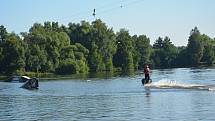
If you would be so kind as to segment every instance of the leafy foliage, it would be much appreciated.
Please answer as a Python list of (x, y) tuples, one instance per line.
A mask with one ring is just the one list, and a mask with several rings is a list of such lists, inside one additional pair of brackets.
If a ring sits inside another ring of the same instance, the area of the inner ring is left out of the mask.
[(176, 58), (178, 53), (177, 49), (172, 43), (170, 40), (170, 38), (166, 37), (163, 39), (160, 37), (159, 37), (154, 44), (153, 47), (154, 50), (152, 55), (153, 63), (154, 66), (164, 68), (168, 68), (174, 66), (175, 62), (174, 62)]
[(121, 69), (126, 71), (129, 70), (133, 70), (134, 68), (133, 55), (134, 49), (132, 37), (130, 36), (128, 31), (124, 29), (121, 29), (120, 32), (117, 33), (117, 51), (115, 55), (114, 54), (114, 59), (113, 61), (115, 66), (121, 68)]
[(197, 65), (199, 64), (201, 59), (203, 55), (203, 45), (201, 40), (201, 36), (199, 31), (197, 27), (195, 27), (195, 28), (191, 30), (191, 32), (190, 36), (188, 40), (187, 53), (188, 51), (188, 64), (192, 65), (193, 66)]
[(134, 41), (135, 46), (134, 44), (135, 51), (134, 49), (134, 65), (136, 69), (143, 69), (145, 65), (146, 64), (152, 63), (151, 62), (150, 57), (152, 52), (152, 48), (150, 44), (150, 39), (146, 37), (148, 36), (142, 35), (138, 36), (136, 35), (135, 34), (132, 38)]
[(215, 40), (204, 34), (202, 36), (197, 27), (191, 30), (190, 36), (188, 39), (188, 45), (183, 47), (176, 47), (171, 41), (169, 37), (159, 37), (152, 46), (150, 43), (150, 39), (145, 35), (130, 35), (129, 31), (122, 29), (118, 32), (114, 33), (113, 29), (109, 27), (99, 19), (90, 23), (82, 20), (81, 23), (69, 23), (68, 27), (63, 25), (59, 26), (58, 22), (51, 22), (47, 21), (43, 25), (39, 23), (35, 23), (29, 30), (30, 31), (21, 33), (22, 38), (14, 33), (8, 33), (6, 29), (2, 24), (0, 27), (0, 73), (5, 74), (11, 74), (21, 72), (50, 72), (60, 74), (65, 74), (86, 73), (90, 71), (98, 72), (101, 71), (112, 71), (116, 68), (123, 71), (128, 71), (143, 68), (145, 64), (149, 64), (157, 68), (183, 67), (196, 66), (202, 64), (213, 65), (215, 61)]
[(1, 69), (0, 69), (2, 73), (10, 74), (15, 73), (17, 72), (15, 71), (24, 71), (25, 63), (25, 45), (23, 41), (21, 41), (21, 39), (16, 34), (12, 33), (6, 36), (5, 41), (1, 43), (1, 59), (0, 57), (1, 64), (0, 62)]

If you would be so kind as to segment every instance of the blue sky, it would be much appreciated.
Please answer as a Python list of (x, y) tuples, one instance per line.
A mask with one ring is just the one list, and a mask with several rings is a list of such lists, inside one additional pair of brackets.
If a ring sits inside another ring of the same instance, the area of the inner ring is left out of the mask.
[[(178, 46), (183, 45), (187, 45), (187, 40), (189, 36), (190, 30), (196, 26), (199, 28), (200, 32), (208, 35), (213, 39), (215, 36), (215, 0), (1, 0), (0, 3), (1, 4), (0, 11), (0, 24), (5, 26), (9, 32), (13, 31), (17, 34), (21, 32), (27, 32), (30, 27), (36, 22), (42, 23), (46, 21), (57, 21), (61, 24), (67, 25), (70, 22), (80, 22), (81, 20), (85, 20), (91, 22), (97, 18), (99, 18), (107, 24), (108, 26), (113, 28), (116, 33), (121, 28), (125, 28), (129, 31), (131, 35), (136, 34), (143, 34), (147, 35), (150, 39), (152, 45), (159, 36), (163, 37), (168, 36), (174, 44)], [(94, 7), (96, 10), (96, 17), (94, 18), (92, 14)]]

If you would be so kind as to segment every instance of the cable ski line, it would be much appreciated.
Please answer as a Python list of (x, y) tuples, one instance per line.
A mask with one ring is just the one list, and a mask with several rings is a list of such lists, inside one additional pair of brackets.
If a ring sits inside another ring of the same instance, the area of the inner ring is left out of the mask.
[(59, 21), (69, 19), (67, 20), (71, 21), (79, 19), (88, 19), (92, 17), (92, 13), (95, 8), (96, 12), (97, 10), (101, 10), (105, 8), (107, 7), (105, 6), (112, 6), (116, 4), (116, 2), (112, 3), (114, 2), (110, 3), (97, 7), (92, 7), (92, 9), (89, 9), (85, 11), (80, 11), (76, 13), (74, 13), (71, 15), (66, 17), (60, 18), (55, 19), (55, 21)]
[(119, 0), (121, 1), (114, 2), (99, 6), (100, 7), (93, 7), (89, 10), (85, 11), (81, 11), (76, 13), (71, 14), (70, 16), (59, 18), (53, 19), (56, 21), (61, 21), (69, 19), (67, 20), (71, 21), (80, 20), (87, 19), (85, 20), (92, 19), (92, 17), (96, 18), (96, 19), (101, 17), (101, 15), (102, 15), (113, 12), (116, 10), (121, 9), (128, 8), (128, 7), (142, 2), (146, 0), (132, 0), (134, 1), (128, 0)]
[[(117, 5), (110, 8), (98, 10), (97, 14), (100, 15), (107, 13), (113, 12), (115, 10), (120, 9), (127, 8), (132, 5), (134, 5), (141, 2), (146, 1), (144, 0), (135, 0), (130, 2), (129, 0), (124, 0), (124, 2), (122, 2), (119, 4), (115, 4), (113, 5)], [(129, 2), (126, 2), (127, 1)]]

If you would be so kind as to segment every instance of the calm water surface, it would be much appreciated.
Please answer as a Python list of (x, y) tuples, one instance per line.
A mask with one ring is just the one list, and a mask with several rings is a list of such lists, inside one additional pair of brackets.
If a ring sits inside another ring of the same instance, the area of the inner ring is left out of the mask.
[(133, 76), (121, 76), (104, 79), (95, 78), (85, 79), (60, 80), (42, 81), (38, 90), (27, 90), (20, 88), (21, 84), (19, 83), (12, 83), (0, 82), (0, 121), (9, 121), (13, 120), (18, 121), (33, 121), (37, 120), (46, 121), (96, 121), (140, 121), (140, 120), (149, 121), (157, 120), (162, 121), (174, 120), (179, 121), (215, 121), (215, 92), (213, 88), (215, 84), (215, 69), (201, 69), (180, 68), (176, 69), (153, 70), (152, 76), (153, 84), (156, 85), (163, 84), (171, 86), (174, 81), (174, 85), (187, 86), (196, 84), (206, 86), (210, 85), (210, 89), (192, 88), (188, 89), (178, 88), (146, 88), (142, 86), (141, 81), (143, 74), (139, 73)]

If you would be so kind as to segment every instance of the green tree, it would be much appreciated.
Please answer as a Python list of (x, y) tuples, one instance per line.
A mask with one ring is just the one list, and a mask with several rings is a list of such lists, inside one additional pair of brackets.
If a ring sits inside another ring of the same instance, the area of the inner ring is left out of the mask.
[(3, 42), (7, 41), (6, 40), (7, 34), (8, 34), (6, 29), (2, 24), (0, 27), (0, 43)]
[(117, 33), (117, 51), (115, 55), (114, 54), (114, 59), (113, 61), (115, 66), (122, 69), (124, 71), (132, 70), (134, 69), (133, 54), (134, 50), (132, 37), (128, 34), (130, 33), (124, 29), (121, 29), (120, 32)]
[(41, 48), (37, 45), (33, 45), (29, 46), (28, 44), (28, 47), (26, 51), (26, 69), (27, 71), (31, 71), (38, 72), (39, 70), (43, 72), (46, 72), (46, 67), (45, 69), (47, 62), (47, 53), (44, 51), (46, 50), (40, 49)]
[(65, 75), (66, 74), (73, 74), (78, 73), (78, 70), (76, 70), (80, 68), (78, 66), (76, 62), (76, 61), (69, 59), (61, 61), (57, 69), (56, 68), (56, 73)]
[(165, 59), (164, 57), (165, 61), (165, 65), (167, 65), (164, 67), (170, 67), (175, 66), (175, 62), (174, 62), (178, 54), (177, 46), (176, 48), (174, 45), (170, 40), (170, 38), (166, 37), (165, 37), (163, 42), (163, 46), (165, 53)]
[(25, 63), (25, 45), (23, 41), (21, 40), (19, 36), (13, 33), (9, 34), (8, 34), (6, 38), (4, 43), (2, 43), (2, 47), (1, 52), (3, 56), (1, 59), (1, 71), (2, 71), (7, 74), (10, 74), (24, 71)]
[(4, 66), (3, 61), (4, 56), (3, 51), (4, 44), (6, 40), (7, 34), (8, 34), (6, 29), (2, 24), (0, 27), (0, 65), (1, 69), (0, 67), (0, 73), (3, 73), (3, 69), (4, 71), (3, 66)]
[[(41, 71), (50, 72), (54, 72), (57, 67), (58, 67), (59, 63), (60, 53), (61, 49), (65, 47), (66, 46), (70, 45), (70, 39), (66, 33), (62, 31), (60, 31), (61, 29), (58, 25), (58, 23), (56, 22), (46, 22), (45, 21), (44, 26), (40, 24), (36, 23), (31, 28), (29, 31), (29, 32), (25, 37), (24, 39), (25, 41), (28, 45), (28, 49), (35, 49), (35, 47), (31, 47), (35, 45), (39, 46), (37, 47), (38, 53), (40, 49), (44, 56), (45, 55), (47, 56), (41, 60), (44, 60), (45, 64), (42, 64)], [(36, 68), (38, 67), (32, 67), (32, 69)], [(33, 52), (33, 50), (31, 51), (27, 51), (29, 52)], [(26, 54), (29, 56), (32, 54)], [(29, 61), (31, 61), (31, 59), (26, 60)], [(27, 63), (31, 63), (33, 62), (29, 62)], [(29, 58), (31, 57), (26, 57)], [(29, 70), (32, 71), (34, 70)]]
[(108, 28), (105, 23), (104, 23), (99, 19), (93, 22), (92, 23), (92, 28), (91, 39), (96, 45), (98, 47), (97, 50), (98, 51), (97, 54), (101, 54), (101, 67), (98, 68), (101, 68), (103, 70), (110, 71), (114, 70), (113, 69), (112, 59), (114, 54), (115, 54), (116, 50), (116, 37), (113, 31), (113, 30)]
[(203, 56), (201, 60), (202, 62), (206, 62), (207, 64), (212, 65), (215, 60), (215, 45), (212, 39), (206, 35), (204, 33), (202, 36), (201, 34), (201, 39), (204, 45), (203, 54)]
[(163, 47), (163, 39), (160, 37), (158, 37), (158, 38), (153, 45), (153, 48), (156, 49), (162, 49)]
[(73, 49), (74, 53), (76, 62), (79, 68), (78, 71), (78, 73), (87, 73), (89, 70), (89, 68), (87, 60), (89, 52), (90, 51), (79, 43), (75, 43), (74, 47), (74, 51)]
[(98, 51), (98, 47), (95, 43), (94, 41), (92, 44), (92, 49), (91, 49), (89, 58), (88, 58), (90, 70), (93, 71), (97, 71), (95, 72), (101, 71), (105, 69), (105, 66), (102, 60), (102, 56), (101, 55)]
[(72, 44), (73, 43), (79, 43), (81, 44), (89, 50), (91, 48), (91, 44), (92, 42), (90, 38), (90, 34), (92, 33), (90, 33), (92, 30), (92, 26), (88, 23), (90, 22), (83, 21), (82, 20), (80, 24), (70, 23), (69, 24), (68, 30), (65, 31), (68, 33), (68, 34), (70, 38)]
[(197, 27), (195, 27), (195, 28), (191, 30), (190, 36), (188, 40), (187, 50), (188, 54), (188, 63), (193, 66), (195, 66), (199, 64), (201, 59), (203, 56), (203, 48), (204, 48), (201, 40), (201, 36), (199, 31)]
[(87, 73), (89, 71), (89, 67), (88, 67), (86, 58), (87, 58), (89, 52), (85, 47), (78, 43), (74, 44), (76, 45), (70, 45), (66, 47), (61, 50), (60, 58), (60, 62), (59, 66), (56, 70), (56, 73), (61, 74), (65, 74), (82, 73)]
[(68, 31), (67, 31), (72, 43), (79, 43), (89, 50), (89, 55), (92, 55), (87, 58), (89, 66), (91, 71), (105, 71), (103, 70), (109, 71), (113, 70), (113, 66), (112, 59), (116, 51), (116, 39), (115, 34), (112, 29), (108, 28), (105, 23), (104, 23), (99, 19), (94, 21), (93, 20), (92, 24), (87, 23), (89, 22), (83, 21), (79, 24), (69, 23)]
[(187, 51), (187, 47), (183, 46), (179, 47), (177, 47), (178, 53), (178, 54), (174, 62), (175, 63), (174, 66), (177, 67), (188, 67), (189, 65), (187, 60), (188, 56), (189, 56)]
[(150, 39), (148, 38), (144, 35), (140, 35), (140, 36), (135, 35), (132, 37), (135, 43), (134, 48), (135, 46), (135, 50), (134, 55), (136, 58), (134, 58), (134, 64), (136, 68), (143, 69), (145, 64), (149, 64), (151, 63), (150, 60), (151, 51)]
[(164, 68), (168, 68), (174, 66), (174, 62), (176, 58), (178, 53), (177, 49), (172, 43), (170, 40), (170, 38), (166, 37), (165, 36), (164, 41), (160, 36), (156, 41), (153, 46), (154, 50), (152, 55), (154, 64), (154, 66)]

